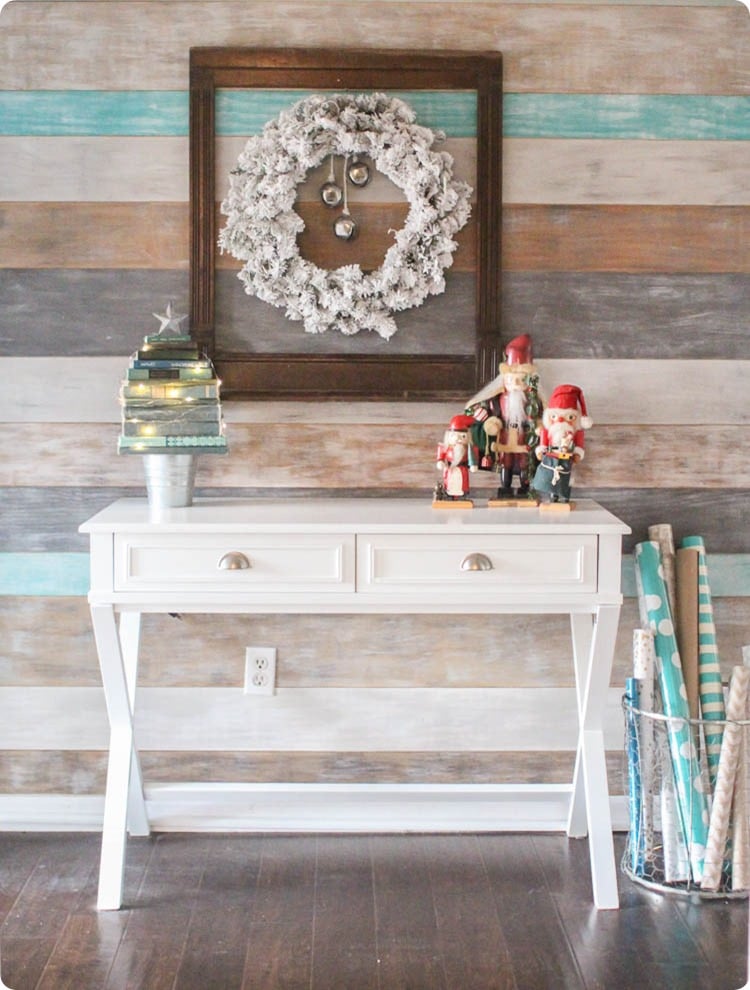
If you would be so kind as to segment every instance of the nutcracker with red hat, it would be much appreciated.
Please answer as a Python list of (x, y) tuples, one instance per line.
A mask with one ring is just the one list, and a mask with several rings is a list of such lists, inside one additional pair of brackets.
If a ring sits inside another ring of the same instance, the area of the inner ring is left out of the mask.
[[(505, 349), (504, 360), (499, 369), (499, 375), (467, 402), (467, 409), (481, 425), (477, 431), (479, 445), (483, 452), (480, 466), (484, 469), (496, 471), (501, 477), (496, 500), (490, 500), (490, 506), (513, 504), (536, 504), (531, 502), (515, 501), (517, 496), (527, 497), (530, 485), (530, 452), (535, 445), (541, 422), (543, 404), (538, 389), (539, 377), (532, 359), (532, 344), (530, 335), (523, 334), (510, 341)], [(517, 479), (517, 488), (512, 487)]]
[(543, 415), (543, 423), (535, 456), (540, 460), (532, 484), (533, 489), (548, 499), (547, 506), (570, 508), (570, 494), (573, 465), (584, 458), (584, 431), (594, 425), (588, 415), (582, 390), (578, 386), (566, 384), (557, 387), (552, 393)]
[(477, 470), (478, 462), (478, 450), (471, 438), (471, 430), (477, 423), (471, 415), (461, 414), (452, 418), (442, 440), (437, 446), (437, 469), (442, 471), (442, 481), (436, 486), (433, 504), (437, 507), (471, 508), (474, 504), (467, 497), (470, 490), (469, 475)]

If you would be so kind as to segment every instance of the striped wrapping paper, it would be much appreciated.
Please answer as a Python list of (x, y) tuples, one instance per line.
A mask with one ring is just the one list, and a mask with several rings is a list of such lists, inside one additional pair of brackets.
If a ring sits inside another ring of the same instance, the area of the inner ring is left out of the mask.
[[(722, 723), (726, 717), (710, 585), (709, 584), (704, 539), (698, 535), (682, 539), (682, 548), (696, 548), (699, 554), (698, 571), (698, 593), (699, 693), (702, 718), (704, 722), (716, 721)], [(707, 759), (711, 786), (715, 788), (723, 735), (723, 724), (718, 724), (713, 732), (704, 727)]]
[(709, 819), (708, 799), (701, 785), (699, 764), (689, 719), (689, 709), (682, 670), (661, 562), (658, 544), (648, 541), (636, 545), (634, 554), (639, 586), (642, 590), (645, 609), (654, 638), (657, 661), (657, 670), (665, 714), (670, 718), (668, 733), (671, 762), (675, 780), (679, 815), (689, 852), (693, 881), (701, 883)]

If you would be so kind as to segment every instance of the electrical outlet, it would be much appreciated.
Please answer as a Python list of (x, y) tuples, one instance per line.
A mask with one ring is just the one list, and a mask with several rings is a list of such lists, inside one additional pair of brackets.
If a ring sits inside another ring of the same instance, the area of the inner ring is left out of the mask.
[(275, 695), (276, 671), (276, 647), (246, 647), (244, 694)]

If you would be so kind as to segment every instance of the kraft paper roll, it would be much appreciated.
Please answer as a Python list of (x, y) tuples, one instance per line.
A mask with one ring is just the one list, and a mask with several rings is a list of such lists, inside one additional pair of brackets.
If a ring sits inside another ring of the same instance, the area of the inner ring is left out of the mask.
[(744, 720), (747, 705), (748, 687), (750, 683), (750, 667), (735, 666), (732, 673), (727, 708), (727, 723), (724, 730), (719, 764), (713, 798), (705, 857), (702, 888), (711, 891), (718, 890), (725, 857), (736, 774), (739, 765), (742, 742), (742, 727), (736, 723)]
[[(699, 535), (683, 539), (682, 548), (691, 547), (697, 549), (699, 556), (698, 595), (699, 690), (701, 714), (703, 722), (723, 722), (726, 716), (712, 603), (704, 541)], [(711, 786), (715, 785), (723, 733), (723, 725), (712, 727), (704, 726), (708, 767)]]
[(658, 543), (649, 541), (636, 544), (634, 558), (645, 600), (645, 607), (654, 637), (659, 683), (665, 715), (669, 716), (668, 727), (668, 740), (675, 783), (678, 812), (689, 854), (693, 879), (696, 884), (701, 882), (709, 819), (708, 800), (702, 786), (693, 732), (689, 722), (689, 711), (681, 665), (661, 562)]
[(698, 600), (699, 552), (697, 548), (683, 547), (676, 552), (676, 591), (678, 603), (676, 634), (687, 694), (691, 718), (696, 719), (700, 718), (699, 701), (699, 653), (698, 630)]

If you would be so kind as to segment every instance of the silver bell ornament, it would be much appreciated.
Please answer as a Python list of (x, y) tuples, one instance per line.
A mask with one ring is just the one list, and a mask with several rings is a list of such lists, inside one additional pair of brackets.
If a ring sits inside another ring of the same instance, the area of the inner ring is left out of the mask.
[(334, 221), (333, 227), (335, 235), (340, 239), (348, 241), (353, 239), (357, 236), (358, 228), (356, 221), (347, 213), (343, 214)]
[(341, 187), (335, 182), (334, 161), (333, 153), (330, 157), (330, 162), (328, 180), (320, 187), (320, 196), (323, 203), (330, 208), (334, 208), (340, 205), (344, 197), (344, 193)]
[(357, 158), (354, 158), (348, 167), (347, 174), (349, 181), (354, 185), (358, 187), (364, 187), (369, 183), (371, 176), (371, 171), (369, 165), (364, 161)]

